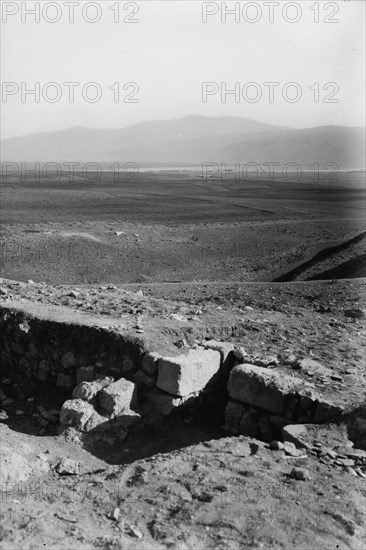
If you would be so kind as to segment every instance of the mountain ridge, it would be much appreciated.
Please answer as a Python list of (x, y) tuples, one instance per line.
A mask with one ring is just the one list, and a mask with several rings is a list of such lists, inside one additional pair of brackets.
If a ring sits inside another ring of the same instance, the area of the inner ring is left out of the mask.
[(2, 160), (14, 162), (139, 162), (145, 165), (151, 163), (169, 164), (173, 163), (192, 164), (209, 161), (222, 162), (258, 163), (273, 162), (287, 163), (295, 162), (303, 166), (318, 163), (337, 163), (341, 169), (363, 169), (365, 165), (365, 136), (363, 127), (326, 126), (298, 129), (270, 125), (240, 117), (207, 117), (199, 115), (189, 115), (180, 119), (149, 121), (135, 124), (118, 129), (99, 129), (77, 126), (51, 132), (44, 132), (2, 140)]

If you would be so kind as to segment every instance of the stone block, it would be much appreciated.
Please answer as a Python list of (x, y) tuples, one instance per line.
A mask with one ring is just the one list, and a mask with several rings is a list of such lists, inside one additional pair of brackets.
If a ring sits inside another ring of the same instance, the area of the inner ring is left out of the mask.
[(125, 409), (133, 408), (133, 406), (136, 400), (136, 388), (134, 383), (123, 378), (119, 379), (119, 380), (100, 390), (98, 394), (98, 400), (101, 407), (107, 414), (117, 416)]
[(73, 352), (69, 351), (62, 356), (61, 360), (61, 364), (64, 369), (67, 369), (76, 367), (77, 363), (76, 357), (75, 356)]
[(302, 384), (301, 380), (294, 377), (286, 376), (285, 374), (250, 364), (242, 364), (233, 368), (230, 374), (228, 385), (228, 390), (230, 397), (236, 400), (268, 411), (281, 416), (286, 410), (286, 399), (294, 394), (300, 389)]
[(172, 395), (182, 397), (201, 390), (209, 383), (220, 368), (220, 352), (213, 350), (191, 349), (186, 355), (182, 355), (175, 357), (163, 357), (159, 360), (158, 367), (158, 379), (156, 384), (158, 388), (167, 392)]

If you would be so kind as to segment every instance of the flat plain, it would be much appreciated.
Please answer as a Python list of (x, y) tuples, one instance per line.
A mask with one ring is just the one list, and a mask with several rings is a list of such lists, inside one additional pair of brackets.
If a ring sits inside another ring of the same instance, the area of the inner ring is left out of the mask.
[[(2, 224), (2, 275), (7, 278), (24, 281), (29, 279), (60, 284), (126, 283), (193, 281), (271, 281), (307, 261), (324, 249), (352, 241), (324, 265), (324, 270), (334, 268), (350, 260), (359, 259), (357, 275), (366, 275), (363, 258), (365, 240), (353, 244), (352, 239), (364, 231), (364, 172), (340, 172), (334, 175), (324, 173), (314, 182), (314, 173), (304, 172), (296, 182), (296, 174), (275, 175), (271, 178), (245, 179), (229, 172), (225, 178), (213, 177), (205, 178), (197, 171), (169, 171), (116, 174), (104, 171), (95, 181), (89, 181), (79, 173), (69, 182), (69, 177), (49, 174), (47, 180), (34, 181), (36, 176), (28, 173), (26, 180), (19, 177), (3, 177), (1, 184)], [(312, 275), (321, 273), (323, 268), (321, 262)], [(348, 269), (351, 278), (353, 269)]]

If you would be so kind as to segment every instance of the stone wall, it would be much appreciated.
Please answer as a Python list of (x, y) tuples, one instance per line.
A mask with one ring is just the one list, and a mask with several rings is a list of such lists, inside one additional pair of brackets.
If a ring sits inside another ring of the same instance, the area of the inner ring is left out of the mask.
[(169, 355), (161, 355), (156, 351), (147, 349), (143, 340), (102, 325), (101, 320), (55, 308), (35, 307), (35, 312), (28, 304), (27, 308), (4, 306), (0, 308), (1, 350), (2, 364), (9, 376), (16, 373), (63, 391), (65, 398), (60, 417), (61, 427), (105, 437), (112, 428), (123, 440), (133, 424), (147, 420), (151, 412), (167, 415), (182, 408), (192, 415), (212, 415), (213, 421), (220, 410), (225, 410), (225, 428), (229, 433), (250, 435), (268, 441), (275, 439), (282, 427), (290, 423), (320, 423), (339, 418), (342, 414), (342, 408), (325, 400), (294, 375), (285, 374), (270, 361), (268, 365), (261, 359), (261, 366), (252, 363), (253, 359), (235, 345), (211, 340), (190, 349)]
[(141, 362), (144, 351), (136, 340), (125, 338), (124, 336), (103, 328), (56, 318), (51, 316), (38, 317), (23, 310), (2, 306), (0, 310), (0, 322), (1, 338), (0, 345), (2, 366), (8, 369), (53, 385), (70, 394), (82, 376), (86, 367), (92, 366), (97, 376), (105, 376), (110, 375), (118, 378), (122, 376), (131, 380), (138, 369)]
[(102, 321), (86, 316), (70, 313), (65, 317), (64, 309), (36, 307), (27, 306), (0, 306), (0, 324), (1, 334), (0, 345), (3, 373), (10, 378), (15, 374), (38, 381), (46, 387), (56, 388), (64, 394), (64, 403), (59, 420), (64, 428), (72, 428), (81, 432), (106, 433), (111, 428), (116, 428), (123, 440), (130, 427), (153, 412), (166, 416), (183, 405), (192, 412), (205, 409), (206, 404), (222, 402), (222, 394), (228, 374), (224, 356), (216, 349), (198, 347), (176, 355), (163, 356), (156, 352), (147, 350), (143, 340), (102, 325)]

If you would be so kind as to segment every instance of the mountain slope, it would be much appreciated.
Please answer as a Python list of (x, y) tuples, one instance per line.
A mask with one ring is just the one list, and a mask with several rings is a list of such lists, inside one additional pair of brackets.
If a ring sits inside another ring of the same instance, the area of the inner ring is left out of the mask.
[(4, 160), (40, 161), (81, 160), (115, 160), (127, 150), (147, 147), (154, 145), (168, 143), (178, 143), (184, 140), (199, 139), (221, 135), (240, 134), (247, 134), (271, 130), (275, 131), (276, 127), (237, 117), (222, 117), (214, 118), (198, 116), (189, 116), (184, 118), (167, 121), (151, 121), (137, 124), (120, 129), (98, 129), (77, 127), (54, 132), (49, 132), (8, 139), (2, 142), (2, 156)]
[(2, 142), (2, 161), (43, 162), (89, 161), (100, 162), (122, 162), (133, 161), (142, 165), (157, 164), (200, 164), (204, 162), (248, 163), (253, 162), (260, 163), (277, 162), (282, 165), (292, 162), (308, 168), (317, 162), (322, 167), (328, 163), (335, 163), (342, 169), (365, 169), (365, 138), (364, 129), (336, 126), (328, 126), (298, 130), (279, 128), (236, 117), (216, 117), (189, 116), (184, 118), (168, 121), (156, 121), (146, 122), (120, 129), (108, 129), (72, 128), (56, 132), (36, 134), (23, 137), (9, 139)]

